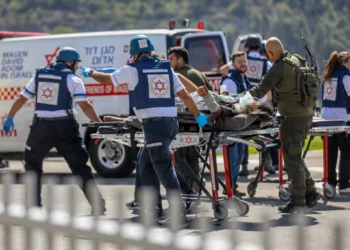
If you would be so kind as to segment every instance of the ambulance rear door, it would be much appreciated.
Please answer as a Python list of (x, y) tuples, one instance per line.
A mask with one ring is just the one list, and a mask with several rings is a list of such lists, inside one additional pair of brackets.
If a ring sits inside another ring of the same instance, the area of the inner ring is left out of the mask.
[(213, 90), (217, 92), (219, 91), (219, 86), (221, 79), (221, 75), (218, 73), (221, 66), (229, 62), (229, 54), (227, 45), (224, 33), (220, 31), (216, 32), (205, 31), (207, 32), (194, 33), (190, 33), (183, 36), (181, 40), (181, 46), (186, 48), (189, 53), (189, 65), (200, 71), (207, 76), (213, 86)]

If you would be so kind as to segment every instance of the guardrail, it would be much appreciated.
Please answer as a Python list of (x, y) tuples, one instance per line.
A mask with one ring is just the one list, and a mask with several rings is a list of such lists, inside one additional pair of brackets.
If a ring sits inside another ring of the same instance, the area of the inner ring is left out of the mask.
[[(269, 228), (268, 216), (266, 214), (262, 220), (262, 229), (264, 233), (260, 246), (252, 245), (238, 245), (238, 225), (233, 218), (225, 222), (224, 228), (231, 230), (230, 234), (219, 239), (212, 238), (206, 233), (210, 231), (210, 226), (206, 218), (198, 217), (199, 234), (188, 235), (179, 233), (178, 219), (173, 220), (169, 228), (156, 227), (155, 220), (149, 213), (143, 212), (139, 223), (130, 222), (125, 219), (124, 197), (122, 192), (117, 194), (119, 202), (116, 208), (118, 221), (101, 219), (97, 216), (82, 217), (76, 215), (76, 202), (75, 195), (76, 189), (70, 179), (69, 195), (68, 199), (70, 207), (68, 212), (53, 209), (53, 194), (56, 182), (52, 179), (47, 181), (47, 193), (45, 209), (31, 206), (33, 199), (32, 193), (34, 180), (32, 176), (26, 174), (24, 182), (27, 192), (25, 204), (15, 204), (11, 199), (11, 191), (13, 187), (13, 175), (3, 175), (1, 188), (2, 190), (2, 200), (0, 204), (0, 234), (3, 238), (0, 242), (0, 249), (8, 250), (19, 249), (35, 250), (44, 249), (95, 249), (141, 249), (174, 250), (194, 249), (221, 250), (237, 249), (242, 250), (272, 249)], [(299, 227), (296, 234), (295, 249), (304, 250), (305, 240), (304, 228), (305, 218), (301, 215), (296, 217), (296, 223)], [(333, 242), (334, 250), (343, 250), (341, 243), (343, 230), (341, 225), (336, 224), (333, 231), (336, 238), (329, 237)], [(144, 190), (142, 194), (144, 207), (143, 211), (149, 211), (153, 206), (155, 198), (149, 190)], [(64, 234), (66, 243), (57, 242), (56, 236)], [(21, 228), (24, 233), (13, 235), (14, 228)], [(173, 208), (169, 214), (175, 218), (178, 214)], [(45, 245), (38, 245), (38, 236)], [(35, 230), (40, 230), (44, 234), (36, 235)], [(18, 246), (17, 241), (23, 242), (22, 246)], [(82, 239), (85, 243), (81, 243)], [(279, 249), (283, 249), (282, 245)]]

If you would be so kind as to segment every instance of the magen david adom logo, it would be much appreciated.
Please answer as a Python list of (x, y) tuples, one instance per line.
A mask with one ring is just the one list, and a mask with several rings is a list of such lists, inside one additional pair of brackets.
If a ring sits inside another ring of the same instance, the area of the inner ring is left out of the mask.
[(149, 76), (149, 82), (150, 98), (169, 98), (170, 96), (170, 86), (169, 79), (168, 75), (157, 75), (155, 76)]
[(41, 83), (40, 81), (38, 89), (38, 98), (37, 102), (39, 103), (51, 105), (57, 105), (58, 97), (58, 88), (59, 88), (58, 84), (50, 83)]

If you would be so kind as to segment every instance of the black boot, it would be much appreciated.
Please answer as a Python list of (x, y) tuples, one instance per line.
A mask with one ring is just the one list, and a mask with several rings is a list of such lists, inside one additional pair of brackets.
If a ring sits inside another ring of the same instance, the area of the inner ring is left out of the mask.
[(315, 190), (310, 193), (306, 195), (306, 204), (308, 208), (312, 208), (313, 207), (317, 204), (318, 200), (320, 200), (322, 198), (322, 194), (316, 190)]
[(305, 213), (306, 211), (306, 206), (304, 205), (297, 204), (291, 201), (286, 204), (278, 207), (278, 210), (283, 213)]

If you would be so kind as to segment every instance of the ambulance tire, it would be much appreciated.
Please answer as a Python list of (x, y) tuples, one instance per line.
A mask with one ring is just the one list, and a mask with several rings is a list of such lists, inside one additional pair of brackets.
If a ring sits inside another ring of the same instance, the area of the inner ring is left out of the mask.
[(93, 167), (100, 176), (106, 178), (121, 178), (130, 176), (135, 169), (135, 165), (132, 161), (132, 155), (131, 148), (121, 144), (113, 142), (113, 148), (116, 150), (113, 152), (106, 152), (106, 141), (102, 139), (98, 140), (91, 140), (89, 144), (89, 149), (90, 161)]

